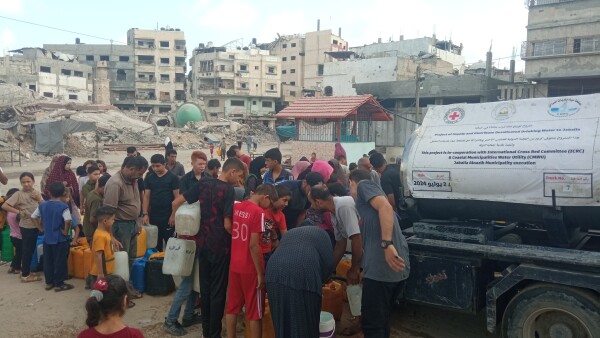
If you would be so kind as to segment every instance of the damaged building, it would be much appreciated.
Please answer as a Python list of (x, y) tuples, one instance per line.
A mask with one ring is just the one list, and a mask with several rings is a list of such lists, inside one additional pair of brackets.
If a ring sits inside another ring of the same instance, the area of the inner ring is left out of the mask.
[(80, 61), (94, 67), (100, 62), (106, 62), (108, 73), (110, 93), (110, 103), (124, 110), (134, 110), (140, 112), (168, 113), (186, 100), (187, 80), (186, 75), (187, 69), (186, 60), (187, 52), (184, 32), (179, 29), (165, 27), (155, 30), (148, 30), (133, 28), (127, 31), (127, 45), (103, 44), (84, 44), (77, 38), (75, 44), (45, 44), (43, 47), (76, 55)]
[(221, 118), (236, 120), (265, 120), (274, 125), (275, 106), (280, 97), (281, 87), (282, 64), (279, 57), (271, 55), (268, 50), (264, 50), (253, 45), (249, 47), (240, 48), (214, 47), (210, 43), (206, 45), (201, 44), (194, 51), (190, 63), (192, 68), (191, 81), (191, 94), (193, 98), (203, 99), (208, 120), (215, 120)]
[(88, 65), (79, 63), (74, 55), (40, 48), (23, 48), (10, 51), (11, 54), (0, 58), (0, 80), (28, 89), (39, 94), (39, 96), (64, 101), (83, 103), (92, 102), (93, 84), (93, 69)]

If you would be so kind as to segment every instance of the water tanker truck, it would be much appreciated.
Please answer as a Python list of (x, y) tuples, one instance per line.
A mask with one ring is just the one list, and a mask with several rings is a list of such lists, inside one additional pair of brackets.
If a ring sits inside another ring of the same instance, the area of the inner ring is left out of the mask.
[(475, 314), (485, 309), (488, 331), (501, 333), (503, 337), (539, 338), (544, 337), (600, 337), (600, 94), (554, 98), (543, 98), (475, 104), (459, 104), (434, 106), (429, 109), (421, 125), (410, 138), (403, 154), (401, 172), (404, 192), (403, 211), (410, 224), (405, 230), (410, 247), (411, 273), (400, 299)]

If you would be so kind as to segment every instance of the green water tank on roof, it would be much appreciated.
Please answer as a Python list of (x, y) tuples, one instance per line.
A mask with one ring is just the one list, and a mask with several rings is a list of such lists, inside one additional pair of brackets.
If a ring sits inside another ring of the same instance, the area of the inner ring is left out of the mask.
[(181, 127), (185, 126), (188, 122), (195, 122), (203, 120), (203, 115), (200, 109), (197, 105), (190, 103), (186, 103), (178, 108), (175, 114), (175, 120), (177, 127)]

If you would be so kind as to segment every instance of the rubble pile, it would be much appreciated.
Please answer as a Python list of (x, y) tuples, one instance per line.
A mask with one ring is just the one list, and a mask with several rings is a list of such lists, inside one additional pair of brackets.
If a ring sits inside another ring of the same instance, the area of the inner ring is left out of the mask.
[[(5, 90), (16, 93), (14, 99), (0, 102), (0, 161), (10, 160), (10, 150), (16, 151), (12, 156), (17, 156), (19, 145), (23, 159), (42, 160), (53, 153), (44, 153), (36, 154), (35, 149), (42, 147), (34, 134), (41, 126), (50, 124), (50, 136), (54, 137), (53, 142), (60, 142), (61, 134), (63, 138), (64, 152), (72, 156), (88, 157), (95, 156), (97, 151), (104, 152), (104, 145), (113, 144), (118, 145), (129, 144), (136, 145), (163, 144), (166, 137), (170, 138), (176, 149), (207, 149), (210, 142), (218, 144), (223, 138), (229, 146), (240, 140), (245, 141), (247, 134), (252, 134), (258, 144), (278, 141), (276, 133), (260, 122), (253, 122), (249, 125), (223, 119), (213, 122), (191, 122), (183, 128), (173, 128), (172, 116), (161, 114), (151, 114), (132, 112), (124, 112), (113, 106), (109, 105), (70, 103), (59, 102), (51, 99), (36, 97), (35, 93), (24, 91), (20, 88), (0, 87), (0, 95)], [(43, 137), (48, 137), (46, 130)], [(56, 144), (50, 142), (41, 144)]]

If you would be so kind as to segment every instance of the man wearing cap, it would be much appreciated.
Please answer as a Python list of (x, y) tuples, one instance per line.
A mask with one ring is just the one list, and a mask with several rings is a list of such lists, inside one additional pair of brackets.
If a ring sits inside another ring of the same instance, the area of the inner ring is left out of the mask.
[(293, 229), (304, 220), (305, 216), (306, 210), (310, 208), (310, 203), (308, 199), (311, 187), (319, 184), (323, 184), (324, 182), (323, 176), (317, 172), (312, 172), (307, 174), (305, 180), (294, 180), (284, 181), (278, 184), (287, 188), (291, 191), (292, 197), (287, 207), (282, 210), (286, 219), (286, 223), (289, 230)]

